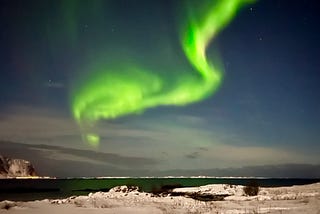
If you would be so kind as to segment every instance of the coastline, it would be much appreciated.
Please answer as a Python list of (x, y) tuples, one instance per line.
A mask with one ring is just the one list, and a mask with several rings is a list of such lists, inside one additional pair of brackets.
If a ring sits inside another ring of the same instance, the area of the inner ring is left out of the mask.
[[(140, 192), (136, 189), (131, 189), (124, 186), (112, 188), (109, 192), (101, 192), (91, 193), (86, 196), (72, 196), (65, 199), (48, 199), (26, 202), (0, 201), (0, 213), (17, 214), (23, 213), (27, 214), (36, 213), (58, 213), (62, 214), (67, 213), (97, 213), (167, 213), (268, 213), (320, 213), (320, 182), (315, 184), (301, 185), (286, 187), (261, 187), (257, 196), (246, 196), (243, 191), (243, 186), (239, 185), (215, 184), (197, 187), (177, 188), (173, 189), (169, 194), (161, 195), (155, 195), (151, 193)], [(222, 200), (199, 200), (189, 197), (194, 193), (202, 195), (220, 196), (223, 195)]]

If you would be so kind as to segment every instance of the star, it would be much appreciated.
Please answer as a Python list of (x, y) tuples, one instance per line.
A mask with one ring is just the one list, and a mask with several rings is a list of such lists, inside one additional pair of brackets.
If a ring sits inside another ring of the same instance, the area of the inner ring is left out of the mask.
[(89, 25), (88, 24), (84, 24), (83, 26), (82, 24), (82, 31), (84, 32), (88, 31)]

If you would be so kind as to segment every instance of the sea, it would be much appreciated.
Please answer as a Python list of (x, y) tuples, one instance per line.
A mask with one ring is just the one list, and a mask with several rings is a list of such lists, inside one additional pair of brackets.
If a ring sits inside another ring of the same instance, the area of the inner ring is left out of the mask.
[(72, 196), (87, 195), (91, 192), (95, 192), (102, 191), (106, 192), (113, 187), (122, 185), (133, 186), (138, 186), (142, 192), (150, 192), (163, 187), (191, 187), (212, 184), (246, 185), (254, 183), (261, 187), (274, 187), (298, 185), (310, 184), (320, 182), (320, 179), (296, 178), (265, 178), (249, 177), (242, 178), (236, 177), (101, 177), (97, 178), (55, 178), (19, 179), (0, 179), (0, 201), (7, 200), (22, 201), (26, 201), (48, 199), (59, 199)]

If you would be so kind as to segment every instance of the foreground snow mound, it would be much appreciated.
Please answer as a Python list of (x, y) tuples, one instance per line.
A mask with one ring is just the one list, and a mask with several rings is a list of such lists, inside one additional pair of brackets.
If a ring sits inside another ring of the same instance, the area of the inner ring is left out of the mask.
[[(116, 213), (123, 214), (128, 213), (145, 214), (154, 213), (164, 214), (173, 213), (177, 214), (188, 213), (222, 213), (229, 214), (250, 213), (293, 214), (303, 213), (310, 214), (320, 213), (320, 183), (315, 184), (287, 187), (262, 188), (257, 196), (245, 196), (243, 192), (243, 186), (219, 184), (220, 185), (208, 185), (199, 187), (185, 188), (176, 188), (169, 194), (161, 197), (157, 197), (150, 193), (138, 192), (136, 187), (121, 186), (113, 188), (108, 192), (101, 192), (91, 193), (87, 196), (73, 196), (66, 199), (58, 200), (45, 200), (37, 202), (30, 202), (23, 205), (29, 207), (24, 213), (36, 214), (51, 213), (88, 213), (92, 211), (97, 214), (102, 213)], [(215, 201), (195, 200), (187, 194), (196, 194), (200, 195), (207, 194), (227, 196), (221, 201)], [(6, 209), (10, 206), (8, 214), (10, 214), (10, 210), (15, 210), (14, 204), (6, 202), (1, 205)], [(34, 209), (31, 207), (40, 207), (42, 206), (49, 209)], [(182, 193), (180, 196), (172, 196), (170, 194)], [(59, 212), (64, 209), (66, 212)], [(23, 206), (18, 204), (19, 207)]]
[(51, 203), (56, 204), (74, 204), (81, 207), (95, 207), (97, 208), (115, 206), (141, 206), (154, 203), (169, 203), (179, 207), (187, 207), (192, 206), (200, 201), (206, 202), (211, 201), (269, 201), (292, 200), (298, 200), (313, 197), (320, 197), (320, 183), (315, 184), (287, 187), (262, 188), (257, 196), (246, 196), (243, 190), (244, 186), (239, 185), (217, 184), (202, 186), (198, 187), (178, 188), (173, 189), (168, 195), (161, 195), (164, 197), (155, 197), (155, 195), (151, 193), (139, 192), (139, 187), (129, 186), (118, 186), (113, 188), (108, 192), (101, 192), (91, 193), (87, 196), (73, 196), (66, 199), (51, 200)]
[(188, 196), (195, 199), (202, 200), (217, 200), (240, 201), (245, 201), (257, 200), (261, 201), (272, 200), (292, 200), (301, 199), (309, 197), (319, 197), (320, 195), (319, 188), (320, 190), (320, 182), (315, 184), (305, 185), (299, 186), (285, 187), (261, 188), (257, 196), (248, 196), (243, 192), (244, 186), (239, 185), (217, 184), (202, 186), (198, 187), (182, 188), (177, 188), (172, 190), (172, 195), (183, 195)]
[[(65, 199), (49, 200), (50, 203), (60, 205), (69, 204), (73, 204), (78, 207), (87, 208), (119, 208), (142, 209), (146, 209), (151, 211), (147, 213), (185, 213), (184, 210), (196, 211), (199, 207), (199, 203), (192, 199), (179, 196), (180, 197), (172, 197), (168, 196), (164, 197), (155, 197), (152, 193), (138, 192), (136, 186), (135, 188), (126, 186), (113, 187), (109, 192), (101, 192), (91, 193), (86, 196), (73, 196)], [(205, 211), (200, 213), (206, 213), (207, 209), (212, 210), (203, 205), (201, 205), (206, 209), (201, 209)]]
[(320, 195), (320, 183), (314, 183), (316, 184), (304, 185), (287, 187), (283, 187), (265, 188), (261, 188), (261, 190), (258, 196), (258, 200), (264, 200), (262, 199), (269, 200), (292, 200), (301, 199), (309, 197), (319, 197)]
[(135, 186), (117, 186), (106, 192), (101, 192), (89, 193), (88, 196), (72, 196), (68, 198), (64, 199), (51, 200), (51, 204), (74, 204), (78, 206), (85, 207), (108, 207), (112, 204), (116, 206), (120, 205), (119, 203), (123, 200), (127, 201), (123, 206), (131, 204), (135, 204), (135, 202), (140, 202), (144, 200), (148, 197), (151, 197), (152, 194), (139, 192), (139, 188)]
[(1, 209), (8, 210), (14, 207), (18, 206), (16, 202), (6, 200), (4, 201), (0, 201), (0, 211)]

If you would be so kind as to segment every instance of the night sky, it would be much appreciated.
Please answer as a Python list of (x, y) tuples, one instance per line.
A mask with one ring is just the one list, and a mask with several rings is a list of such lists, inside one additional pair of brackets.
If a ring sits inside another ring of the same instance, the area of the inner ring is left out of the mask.
[[(316, 0), (301, 1), (263, 0), (239, 5), (235, 13), (204, 45), (207, 65), (193, 53), (188, 32), (191, 11), (200, 26), (212, 7), (228, 1), (141, 0), (137, 1), (125, 0), (54, 0), (0, 0), (0, 154), (17, 158), (24, 158), (32, 161), (40, 173), (55, 176), (101, 176), (130, 174), (133, 169), (153, 175), (166, 170), (189, 170), (289, 164), (320, 164), (320, 41), (320, 3)], [(208, 29), (199, 32), (208, 32), (218, 25), (213, 18), (207, 22)], [(227, 12), (223, 11), (217, 17), (223, 19)]]

